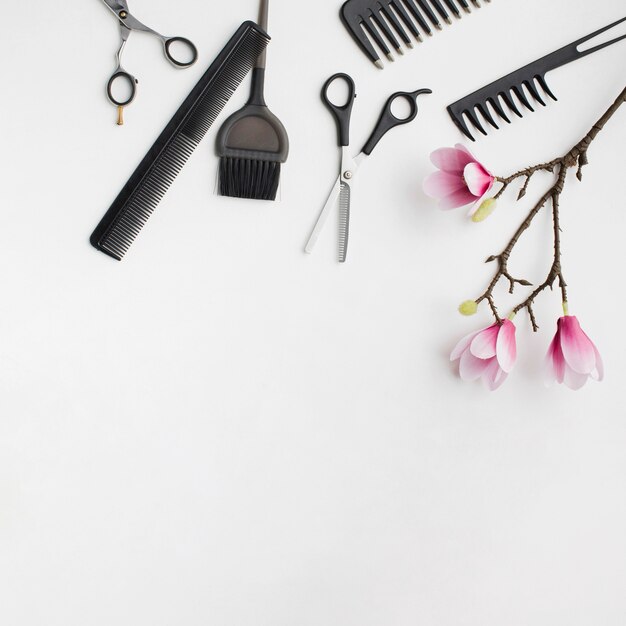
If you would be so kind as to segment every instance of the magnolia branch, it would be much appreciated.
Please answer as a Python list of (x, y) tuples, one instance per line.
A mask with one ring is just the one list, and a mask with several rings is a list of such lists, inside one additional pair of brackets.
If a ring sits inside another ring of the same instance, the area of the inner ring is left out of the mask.
[(502, 321), (495, 303), (494, 290), (503, 279), (509, 283), (509, 293), (514, 293), (515, 285), (532, 286), (529, 281), (515, 277), (509, 272), (508, 264), (512, 253), (524, 232), (529, 229), (535, 218), (547, 204), (551, 204), (554, 234), (554, 253), (553, 262), (545, 281), (533, 290), (526, 300), (517, 305), (513, 310), (513, 315), (527, 309), (534, 331), (539, 329), (533, 308), (536, 298), (548, 288), (553, 289), (557, 279), (562, 294), (564, 306), (567, 306), (567, 285), (563, 275), (561, 257), (560, 198), (566, 183), (568, 170), (576, 166), (578, 181), (582, 180), (583, 169), (588, 163), (587, 152), (591, 144), (607, 123), (626, 101), (626, 87), (620, 95), (582, 140), (563, 156), (548, 162), (526, 168), (506, 178), (495, 178), (502, 186), (494, 198), (499, 199), (512, 183), (521, 179), (525, 179), (518, 195), (518, 201), (525, 196), (531, 180), (535, 173), (542, 171), (553, 172), (556, 178), (554, 183), (541, 197), (533, 207), (502, 252), (487, 259), (487, 263), (497, 262), (498, 268), (486, 291), (476, 300), (476, 305), (486, 300), (498, 324)]

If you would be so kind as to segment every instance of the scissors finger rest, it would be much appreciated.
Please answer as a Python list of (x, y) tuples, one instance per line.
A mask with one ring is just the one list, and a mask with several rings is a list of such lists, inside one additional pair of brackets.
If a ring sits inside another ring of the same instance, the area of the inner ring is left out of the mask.
[[(397, 92), (391, 95), (384, 107), (378, 122), (372, 134), (363, 148), (363, 153), (369, 156), (382, 138), (391, 130), (395, 128), (409, 123), (416, 119), (418, 112), (417, 98), (421, 95), (428, 94), (432, 94), (432, 90), (428, 89), (421, 89), (413, 92)], [(400, 118), (393, 113), (393, 105), (398, 100), (404, 100), (408, 102), (409, 106), (409, 112), (407, 116)]]

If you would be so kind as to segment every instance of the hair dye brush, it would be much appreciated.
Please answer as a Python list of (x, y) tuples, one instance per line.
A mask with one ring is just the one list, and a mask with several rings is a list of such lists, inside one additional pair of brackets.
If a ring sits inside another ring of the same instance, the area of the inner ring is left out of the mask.
[[(289, 141), (287, 133), (282, 123), (269, 109), (265, 103), (264, 92), (266, 53), (262, 52), (253, 71), (251, 96), (245, 107), (228, 118), (219, 131), (217, 139), (217, 153), (220, 158), (219, 179), (219, 193), (224, 196), (262, 200), (275, 200), (280, 182), (281, 164), (287, 161), (289, 150)], [(259, 25), (266, 31), (268, 22), (269, 0), (261, 0)]]

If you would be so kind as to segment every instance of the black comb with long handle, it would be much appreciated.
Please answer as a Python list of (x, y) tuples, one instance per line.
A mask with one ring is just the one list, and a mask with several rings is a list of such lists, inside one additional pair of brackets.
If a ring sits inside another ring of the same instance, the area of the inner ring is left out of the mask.
[(234, 92), (252, 68), (270, 40), (266, 32), (253, 22), (249, 21), (242, 24), (185, 100), (130, 178), (91, 236), (90, 241), (94, 247), (117, 260), (121, 260), (197, 146), (206, 134)]
[(521, 68), (495, 81), (454, 103), (447, 108), (452, 119), (457, 126), (470, 140), (476, 141), (469, 128), (468, 122), (484, 135), (488, 135), (482, 123), (486, 122), (494, 128), (499, 129), (495, 116), (499, 117), (507, 123), (511, 123), (507, 110), (522, 118), (522, 106), (534, 113), (530, 98), (543, 106), (547, 106), (542, 94), (556, 101), (557, 99), (547, 84), (545, 76), (549, 72), (600, 50), (626, 38), (626, 34), (584, 50), (578, 50), (581, 45), (614, 28), (625, 21), (625, 17)]
[(382, 51), (389, 61), (395, 61), (392, 50), (399, 55), (404, 55), (404, 47), (413, 48), (413, 39), (421, 42), (424, 36), (432, 36), (433, 29), (442, 30), (442, 22), (450, 24), (453, 18), (460, 18), (462, 14), (471, 12), (471, 7), (480, 8), (482, 3), (488, 3), (492, 0), (349, 0), (341, 7), (341, 16), (345, 25), (362, 50), (381, 70), (385, 68), (376, 47)]

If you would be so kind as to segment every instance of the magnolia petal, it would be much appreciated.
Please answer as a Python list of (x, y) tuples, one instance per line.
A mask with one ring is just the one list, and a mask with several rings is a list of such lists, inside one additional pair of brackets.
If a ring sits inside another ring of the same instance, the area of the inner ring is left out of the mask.
[(456, 346), (453, 350), (450, 356), (450, 361), (454, 361), (459, 359), (462, 355), (469, 347), (471, 343), (474, 338), (480, 331), (476, 331), (464, 337), (458, 342)]
[(517, 358), (516, 335), (516, 326), (509, 320), (504, 320), (499, 330), (496, 346), (497, 359), (500, 366), (505, 373), (510, 373), (514, 366)]
[(468, 212), (468, 217), (471, 218), (476, 214), (481, 205), (480, 200), (480, 198), (474, 198), (474, 202), (473, 204)]
[(493, 360), (485, 360), (474, 357), (468, 349), (461, 356), (459, 367), (459, 374), (462, 380), (467, 381), (472, 381), (476, 380), (482, 376), (484, 371), (490, 364)]
[(464, 170), (463, 177), (467, 186), (472, 194), (477, 197), (482, 197), (491, 187), (494, 181), (494, 177), (488, 173), (484, 167), (479, 163), (475, 162), (467, 165)]
[(543, 362), (542, 371), (542, 376), (545, 387), (552, 387), (556, 381), (556, 375), (552, 356), (549, 352), (545, 357)]
[(556, 379), (557, 383), (563, 384), (565, 375), (565, 370), (567, 365), (561, 348), (560, 333), (557, 333), (557, 335), (555, 338), (555, 347), (553, 357), (553, 361)]
[(582, 330), (576, 316), (564, 316), (559, 321), (560, 326), (561, 348), (567, 365), (575, 371), (581, 374), (589, 374), (596, 368), (596, 355), (595, 346)]
[(578, 390), (582, 388), (586, 383), (589, 377), (589, 374), (582, 374), (577, 372), (572, 368), (571, 368), (567, 363), (565, 367), (564, 380), (564, 384), (569, 388), (573, 390)]
[(602, 358), (598, 350), (594, 344), (594, 349), (596, 357), (596, 367), (591, 373), (592, 378), (597, 381), (600, 382), (604, 380), (604, 366)]
[(465, 149), (461, 149), (457, 148), (442, 148), (435, 151), (431, 154), (431, 161), (436, 167), (445, 172), (455, 173), (461, 175), (466, 166), (475, 160), (473, 156)]
[(455, 192), (439, 201), (439, 208), (443, 210), (449, 210), (468, 205), (475, 202), (476, 198), (465, 188)]
[(490, 391), (495, 391), (504, 383), (508, 376), (508, 374), (503, 371), (499, 365), (496, 359), (492, 359), (489, 364), (489, 365), (485, 370), (482, 376), (483, 381)]
[(507, 379), (509, 375), (500, 369), (498, 375), (494, 381), (494, 386), (492, 390), (494, 391), (501, 387), (503, 384)]
[(470, 162), (477, 162), (477, 160), (473, 154), (464, 144), (458, 143), (454, 146), (455, 149), (464, 153), (470, 158)]
[(543, 375), (545, 386), (552, 386), (556, 381), (560, 384), (563, 383), (564, 372), (565, 368), (565, 361), (561, 352), (559, 332), (557, 332), (550, 345), (544, 361), (543, 370)]
[(426, 194), (432, 198), (441, 199), (446, 197), (460, 190), (468, 189), (461, 175), (439, 171), (431, 174), (424, 180), (423, 189)]
[(470, 352), (476, 357), (482, 359), (490, 359), (496, 356), (496, 346), (499, 330), (499, 325), (494, 325), (478, 333), (472, 341), (470, 345)]

